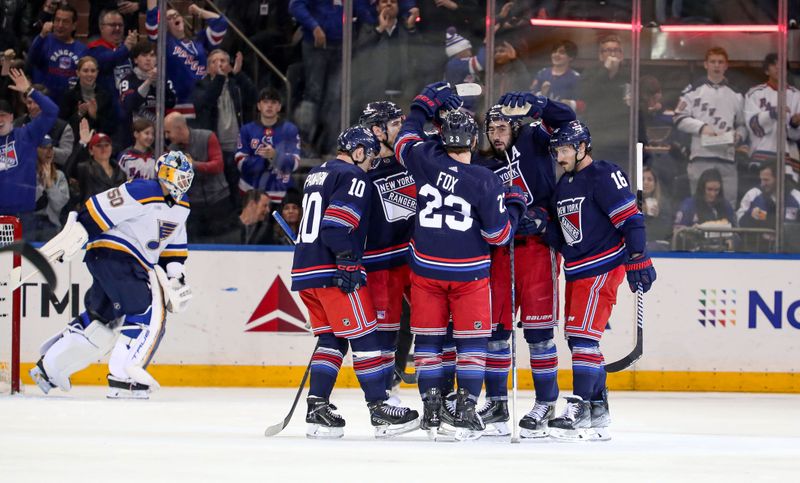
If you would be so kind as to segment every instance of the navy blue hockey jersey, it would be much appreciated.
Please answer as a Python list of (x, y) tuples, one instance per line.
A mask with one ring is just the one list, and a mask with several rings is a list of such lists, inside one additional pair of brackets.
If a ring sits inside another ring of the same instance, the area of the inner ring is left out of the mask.
[(556, 187), (553, 207), (560, 225), (560, 234), (554, 225), (548, 227), (548, 241), (557, 246), (565, 258), (564, 272), (567, 281), (595, 276), (609, 271), (626, 262), (630, 254), (645, 253), (644, 217), (637, 207), (636, 199), (630, 190), (627, 176), (620, 167), (608, 161), (594, 160), (591, 164), (573, 175), (566, 174), (561, 177)]
[[(257, 120), (241, 126), (237, 151), (234, 158), (241, 175), (239, 182), (239, 189), (244, 192), (253, 189), (261, 189), (269, 195), (272, 201), (281, 202), (288, 188), (292, 187), (291, 175), (299, 166), (301, 147), (301, 142), (298, 128), (289, 121), (281, 119), (275, 125), (267, 127)], [(272, 145), (276, 153), (275, 158), (270, 162), (255, 153), (262, 145)]]
[(365, 254), (363, 260), (367, 272), (388, 269), (406, 264), (408, 245), (413, 231), (417, 205), (417, 191), (413, 176), (399, 163), (395, 156), (378, 159), (375, 166), (368, 172), (368, 176), (374, 187), (373, 204), (370, 214)]
[(299, 230), (292, 268), (292, 290), (296, 291), (309, 288), (320, 288), (333, 286), (332, 277), (336, 270), (336, 254), (347, 251), (360, 258), (363, 254), (367, 231), (366, 224), (360, 221), (368, 219), (372, 189), (365, 172), (353, 164), (337, 159), (333, 159), (312, 170), (306, 179), (303, 191), (303, 214)]
[(413, 108), (403, 125), (395, 147), (397, 157), (408, 169), (416, 181), (418, 213), (410, 246), (410, 266), (416, 274), (434, 279), (452, 281), (473, 281), (489, 276), (490, 256), (489, 245), (503, 245), (511, 239), (512, 228), (508, 212), (505, 206), (503, 188), (497, 176), (483, 166), (460, 163), (449, 156), (442, 145), (434, 140), (423, 141), (424, 115)]

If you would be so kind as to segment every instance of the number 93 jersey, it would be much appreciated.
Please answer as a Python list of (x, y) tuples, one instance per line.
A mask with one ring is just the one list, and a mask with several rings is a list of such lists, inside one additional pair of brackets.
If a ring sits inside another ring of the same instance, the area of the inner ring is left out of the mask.
[(410, 247), (410, 265), (414, 273), (429, 278), (448, 281), (473, 281), (489, 277), (490, 257), (489, 245), (503, 245), (510, 240), (512, 228), (504, 202), (503, 186), (496, 174), (482, 166), (461, 163), (450, 157), (441, 145), (433, 140), (423, 141), (411, 134), (399, 139), (397, 151), (402, 154), (402, 160), (414, 177), (417, 187), (417, 215)]
[(312, 170), (304, 183), (302, 204), (303, 212), (294, 255), (292, 271), (292, 290), (297, 291), (310, 288), (323, 288), (333, 286), (332, 278), (336, 270), (336, 254), (350, 251), (359, 261), (363, 255), (367, 232), (367, 223), (361, 220), (368, 220), (372, 189), (365, 172), (360, 168), (350, 163), (337, 159), (333, 159)]
[(180, 201), (174, 204), (171, 198), (164, 195), (160, 183), (156, 180), (134, 180), (91, 197), (85, 202), (86, 209), (79, 214), (79, 220), (90, 235), (86, 250), (110, 251), (111, 254), (126, 253), (148, 268), (152, 268), (156, 263), (176, 261), (182, 263), (188, 254), (185, 223), (190, 211), (188, 202)]

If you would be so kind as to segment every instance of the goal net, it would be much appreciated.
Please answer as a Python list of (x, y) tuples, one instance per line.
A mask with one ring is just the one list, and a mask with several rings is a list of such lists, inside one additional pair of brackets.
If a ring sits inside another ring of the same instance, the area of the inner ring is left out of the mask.
[[(11, 292), (11, 278), (13, 270), (21, 265), (20, 256), (11, 252), (0, 252), (0, 392), (19, 392), (19, 334), (20, 310), (20, 290)], [(6, 246), (21, 238), (21, 227), (18, 218), (7, 216), (0, 216), (0, 246)]]

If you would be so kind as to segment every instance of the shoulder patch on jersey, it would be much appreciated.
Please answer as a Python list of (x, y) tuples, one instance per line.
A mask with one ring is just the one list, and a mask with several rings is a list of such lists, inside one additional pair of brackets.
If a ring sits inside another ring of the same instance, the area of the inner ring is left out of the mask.
[(165, 201), (163, 192), (159, 183), (157, 180), (147, 180), (137, 179), (125, 183), (124, 185), (130, 196), (140, 203), (145, 204), (155, 202), (163, 202)]

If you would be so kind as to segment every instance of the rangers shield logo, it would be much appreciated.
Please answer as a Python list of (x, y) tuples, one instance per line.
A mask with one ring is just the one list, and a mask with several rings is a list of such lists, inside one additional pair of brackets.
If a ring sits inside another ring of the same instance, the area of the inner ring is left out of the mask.
[(374, 180), (373, 182), (381, 197), (385, 217), (388, 222), (393, 222), (411, 218), (416, 212), (416, 198), (417, 192), (412, 175), (405, 173), (398, 173), (387, 177)]
[(509, 165), (505, 164), (496, 170), (496, 174), (500, 177), (501, 181), (504, 186), (509, 184), (509, 177), (512, 183), (520, 188), (526, 196), (526, 204), (529, 205), (533, 202), (533, 194), (521, 172), (519, 165), (520, 152), (514, 147), (512, 147), (511, 154), (512, 160), (510, 164), (511, 168), (509, 171)]
[(581, 208), (585, 197), (580, 197), (557, 201), (557, 208), (558, 215), (563, 235), (567, 244), (571, 246), (582, 241), (581, 214)]

